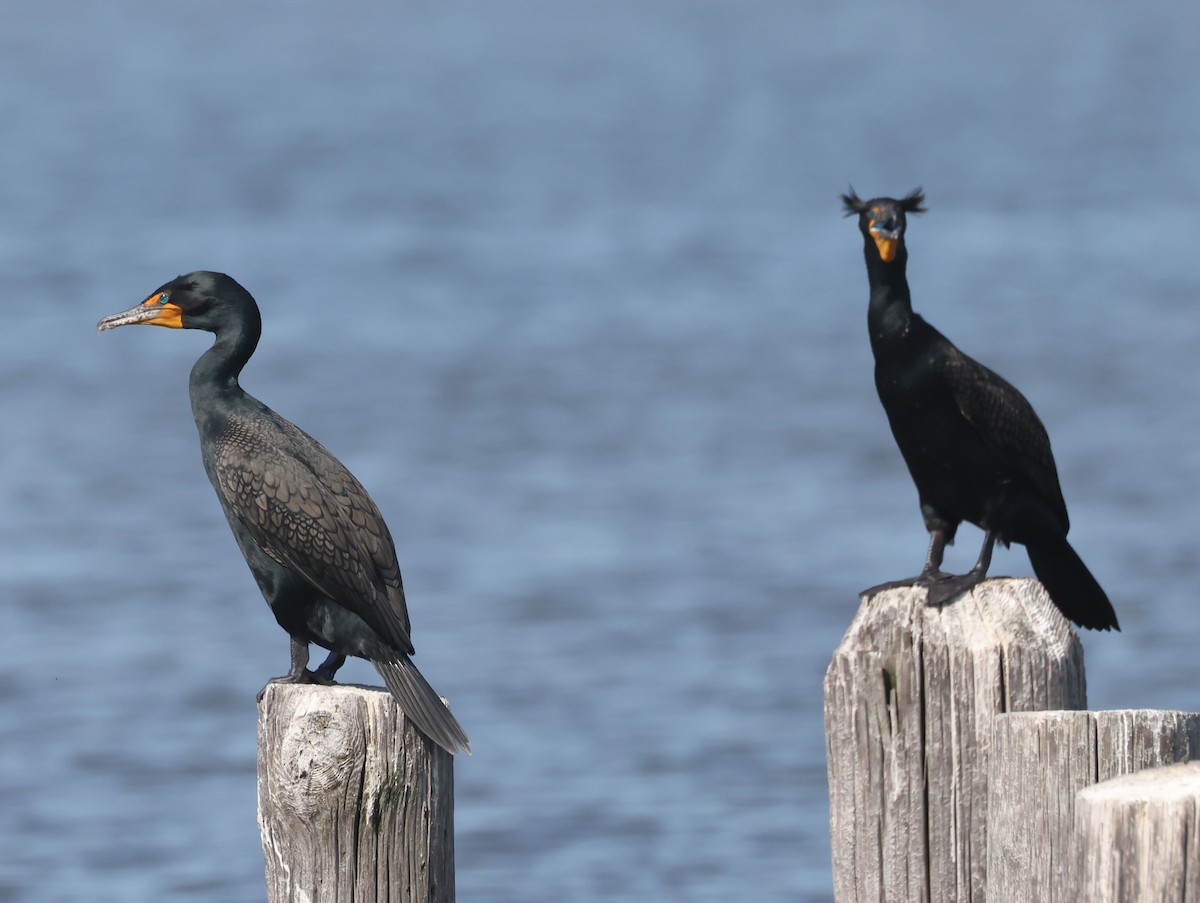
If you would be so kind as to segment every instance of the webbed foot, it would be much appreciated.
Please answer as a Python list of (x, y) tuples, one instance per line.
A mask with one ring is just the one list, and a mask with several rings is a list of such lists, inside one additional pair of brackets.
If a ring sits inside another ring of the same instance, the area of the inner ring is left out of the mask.
[(332, 652), (324, 663), (315, 671), (308, 669), (309, 652), (308, 643), (292, 638), (291, 643), (291, 669), (287, 674), (269, 679), (257, 695), (257, 701), (261, 703), (267, 687), (273, 684), (306, 684), (329, 685), (334, 683), (333, 676), (346, 658)]
[(316, 671), (305, 669), (298, 673), (293, 673), (271, 678), (267, 682), (257, 695), (257, 701), (261, 702), (268, 686), (275, 684), (299, 684), (332, 685), (336, 682), (330, 677), (323, 676), (320, 668)]
[(944, 534), (936, 530), (932, 534), (924, 570), (916, 577), (879, 584), (863, 591), (860, 595), (867, 596), (892, 588), (913, 586), (927, 588), (926, 604), (940, 608), (967, 592), (986, 579), (996, 537), (990, 530), (986, 532), (982, 549), (975, 565), (966, 574), (956, 575), (943, 571), (940, 567), (946, 542)]
[(942, 578), (926, 584), (927, 590), (926, 605), (939, 608), (948, 604), (972, 589), (986, 578), (985, 574), (972, 571), (962, 575), (954, 575), (946, 574)]
[(920, 586), (929, 587), (939, 581), (953, 579), (954, 575), (937, 570), (905, 579), (890, 581), (875, 585), (860, 592), (860, 596), (870, 596), (891, 589), (906, 587)]

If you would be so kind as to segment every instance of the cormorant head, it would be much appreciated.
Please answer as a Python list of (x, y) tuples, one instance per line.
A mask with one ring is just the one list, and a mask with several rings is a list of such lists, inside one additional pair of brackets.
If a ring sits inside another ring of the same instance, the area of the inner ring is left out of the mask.
[(858, 215), (860, 228), (863, 234), (873, 242), (883, 262), (890, 263), (895, 260), (906, 229), (906, 214), (911, 213), (917, 214), (925, 212), (923, 191), (919, 187), (900, 200), (883, 197), (865, 201), (859, 199), (851, 186), (849, 193), (841, 195), (847, 216)]
[(237, 321), (259, 324), (260, 318), (257, 306), (249, 292), (227, 274), (208, 271), (197, 271), (176, 278), (158, 288), (139, 304), (128, 310), (105, 317), (98, 324), (98, 332), (122, 326), (137, 324), (199, 329), (215, 332), (224, 325), (231, 325)]

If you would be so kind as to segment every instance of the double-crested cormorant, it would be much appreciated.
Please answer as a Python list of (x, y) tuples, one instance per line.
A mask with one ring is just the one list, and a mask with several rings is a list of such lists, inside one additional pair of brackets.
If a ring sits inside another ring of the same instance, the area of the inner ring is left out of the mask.
[[(913, 311), (906, 275), (905, 214), (925, 212), (920, 188), (902, 199), (878, 198), (863, 202), (852, 191), (842, 196), (847, 214), (859, 216), (870, 287), (868, 323), (878, 393), (902, 455), (915, 482), (930, 543), (924, 567), (918, 578), (889, 585), (912, 584), (928, 586), (930, 603), (941, 604), (980, 582), (986, 576), (995, 540), (1024, 544), (1034, 571), (1060, 612), (1079, 626), (1097, 629), (1120, 628), (1106, 594), (1067, 541), (1068, 517), (1047, 432), (1029, 402), (1007, 381), (966, 355)], [(940, 571), (944, 550), (964, 519), (986, 531), (979, 559), (968, 573), (957, 577)]]
[[(431, 740), (450, 752), (470, 749), (466, 733), (413, 664), (410, 623), (392, 537), (376, 505), (347, 469), (315, 440), (243, 390), (237, 378), (257, 346), (261, 331), (260, 312), (252, 295), (227, 274), (200, 271), (181, 276), (161, 286), (139, 305), (99, 321), (98, 331), (136, 323), (213, 332), (215, 344), (197, 360), (190, 374), (189, 395), (199, 433), (204, 466), (243, 554), (276, 619), (291, 637), (291, 669), (273, 682), (329, 683), (348, 655), (370, 659), (407, 716)], [(331, 651), (317, 671), (307, 670), (310, 642)]]

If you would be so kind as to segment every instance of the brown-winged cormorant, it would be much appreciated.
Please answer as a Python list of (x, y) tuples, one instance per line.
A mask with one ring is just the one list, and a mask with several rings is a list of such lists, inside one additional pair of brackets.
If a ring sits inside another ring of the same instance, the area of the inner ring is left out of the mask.
[[(1094, 629), (1120, 629), (1108, 597), (1065, 538), (1070, 524), (1046, 430), (1026, 398), (1006, 380), (966, 355), (913, 311), (906, 275), (906, 214), (925, 212), (920, 188), (902, 199), (880, 198), (863, 202), (852, 191), (842, 196), (847, 215), (858, 215), (870, 286), (868, 325), (875, 365), (876, 386), (896, 441), (918, 491), (921, 510), (930, 539), (925, 565), (919, 577), (893, 585), (917, 584), (927, 586), (931, 603), (940, 605), (985, 579), (995, 541), (1024, 544), (1034, 571), (1058, 609), (1075, 624)], [(945, 548), (964, 519), (985, 531), (980, 558), (967, 574), (956, 576), (940, 571)]]
[[(468, 738), (460, 725), (413, 664), (410, 623), (392, 537), (378, 509), (359, 482), (321, 444), (243, 390), (237, 378), (257, 346), (261, 331), (260, 312), (251, 294), (227, 274), (201, 271), (178, 277), (160, 287), (136, 307), (100, 320), (98, 331), (136, 323), (211, 331), (216, 339), (190, 370), (189, 395), (199, 433), (204, 467), (248, 565), (277, 620), (291, 637), (291, 669), (271, 682), (329, 683), (348, 655), (370, 659), (407, 716), (430, 739), (448, 751), (469, 750)], [(331, 651), (317, 671), (307, 670), (310, 642)]]

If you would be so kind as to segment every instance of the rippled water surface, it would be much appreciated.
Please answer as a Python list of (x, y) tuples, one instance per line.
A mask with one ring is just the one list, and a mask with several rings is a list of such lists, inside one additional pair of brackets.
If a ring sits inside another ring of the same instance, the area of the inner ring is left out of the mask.
[[(1199, 194), (1200, 98), (1192, 44), (1200, 15), (1191, 4), (1011, 4), (969, 12), (941, 4), (641, 1), (296, 4), (270, 9), (231, 3), (116, 3), (12, 9), (0, 37), (1, 405), (7, 426), (0, 477), (0, 603), (7, 640), (0, 678), (0, 901), (264, 900), (255, 803), (255, 691), (287, 666), (287, 646), (247, 573), (201, 470), (185, 381), (208, 336), (152, 329), (93, 334), (98, 317), (132, 305), (174, 274), (203, 267), (231, 272), (260, 298), (266, 331), (243, 385), (329, 445), (370, 488), (397, 536), (422, 668), (471, 733), (475, 755), (457, 762), (457, 886), (462, 901), (830, 901), (820, 678), (865, 586), (916, 570), (926, 545), (912, 490), (872, 390), (860, 238), (836, 200), (849, 181), (866, 197), (926, 186), (931, 212), (909, 227), (915, 305), (962, 346), (1022, 386), (1053, 435), (1077, 547), (1112, 595), (1125, 632), (1085, 637), (1092, 705), (1196, 708), (1200, 372), (1193, 211)], [(996, 572), (1030, 573), (1021, 550), (997, 554)], [(965, 528), (951, 565), (973, 562), (978, 534)], [(360, 662), (345, 677), (373, 681)]]

